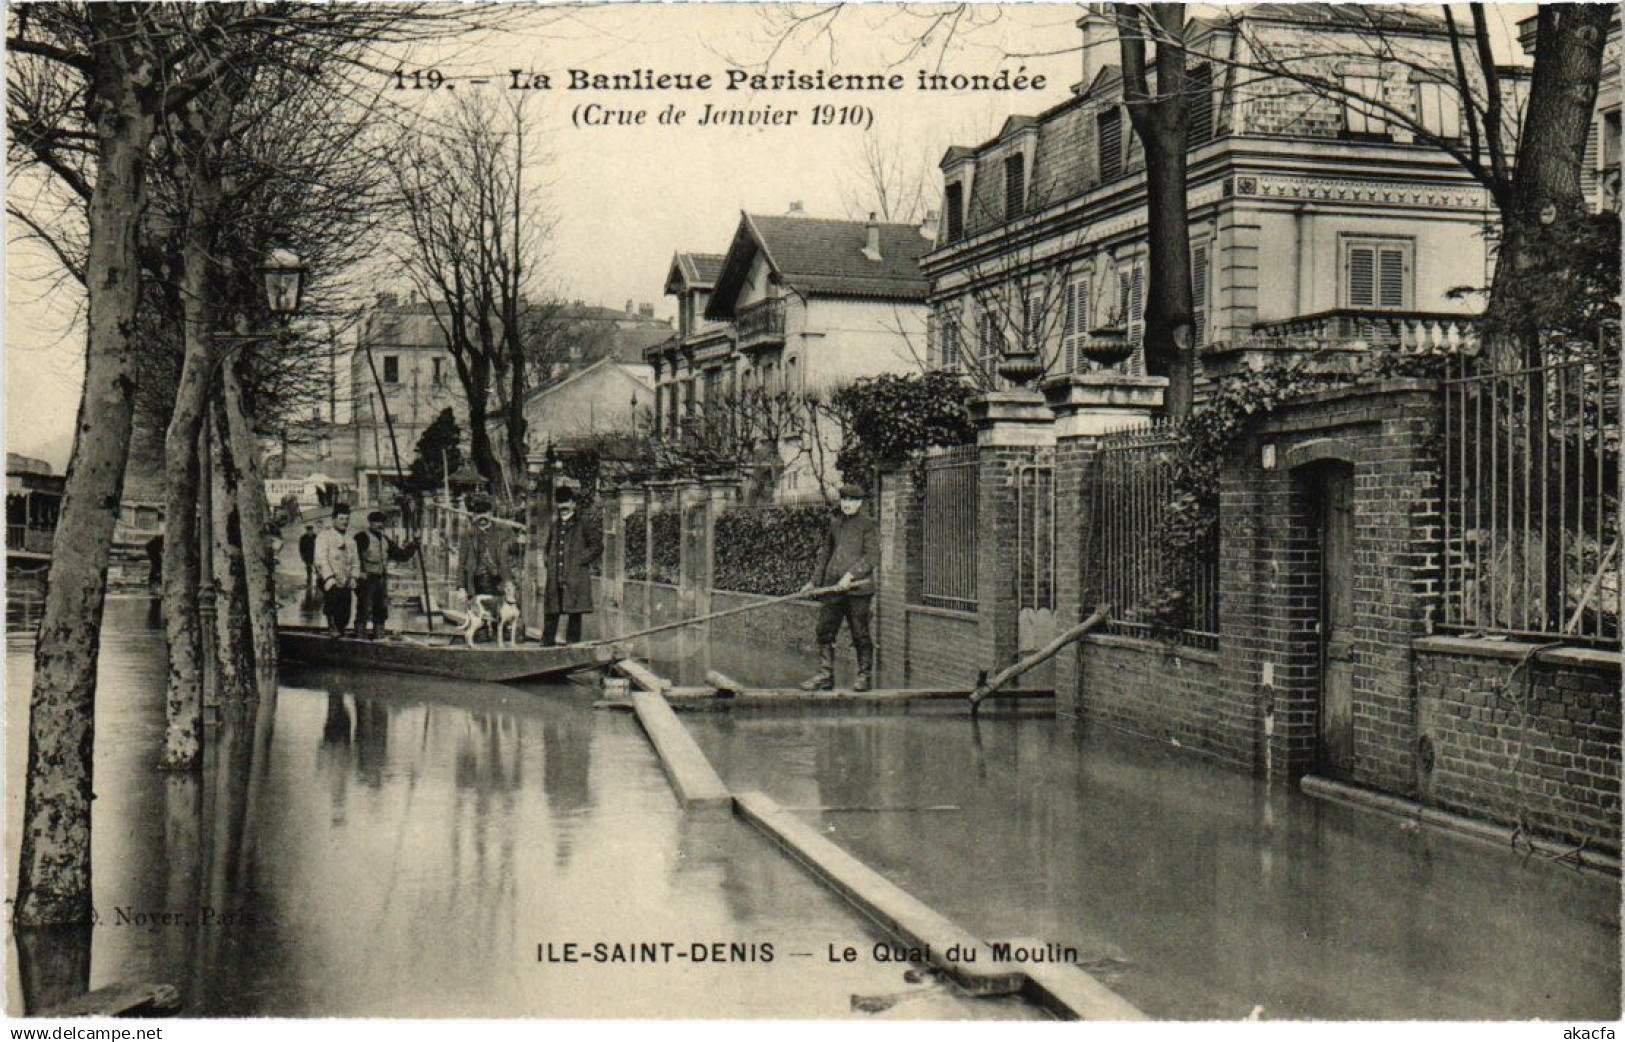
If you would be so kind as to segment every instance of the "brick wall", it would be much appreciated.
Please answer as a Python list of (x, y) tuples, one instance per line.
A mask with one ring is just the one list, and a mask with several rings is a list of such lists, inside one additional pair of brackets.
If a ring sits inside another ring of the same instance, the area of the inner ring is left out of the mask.
[(1075, 706), (1079, 720), (1162, 741), (1168, 741), (1244, 767), (1248, 759), (1232, 747), (1223, 713), (1222, 683), (1215, 652), (1111, 635), (1087, 637), (1076, 656), (1079, 672)]
[(1561, 840), (1616, 852), (1620, 850), (1621, 680), (1617, 656), (1611, 663), (1569, 651), (1535, 657), (1520, 667), (1530, 646), (1435, 637), (1417, 644), (1417, 697), (1420, 797), (1427, 804), (1511, 826), (1524, 820), (1531, 829)]

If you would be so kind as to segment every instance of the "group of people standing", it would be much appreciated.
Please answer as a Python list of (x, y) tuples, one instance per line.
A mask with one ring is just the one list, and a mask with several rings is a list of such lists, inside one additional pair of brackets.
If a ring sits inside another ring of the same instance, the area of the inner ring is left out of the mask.
[[(350, 508), (342, 503), (334, 507), (330, 526), (319, 533), (310, 525), (300, 539), (300, 554), (306, 570), (307, 589), (320, 592), (330, 636), (348, 635), (354, 610), (356, 638), (375, 639), (383, 636), (388, 614), (389, 563), (408, 561), (421, 549), (417, 539), (401, 545), (383, 530), (388, 516), (376, 510), (368, 515), (368, 529), (349, 536)], [(555, 509), (544, 524), (536, 556), (544, 644), (555, 645), (562, 620), (567, 643), (582, 640), (583, 615), (593, 610), (591, 567), (602, 554), (602, 539), (597, 527), (582, 519), (573, 489), (561, 486), (554, 493)], [(459, 542), (455, 580), (459, 597), (504, 596), (505, 589), (516, 589), (522, 572), (527, 534), (495, 519), (489, 497), (473, 496), (468, 504), (473, 519)]]
[(337, 636), (348, 634), (353, 610), (355, 618), (354, 636), (361, 639), (379, 639), (384, 635), (388, 614), (388, 563), (409, 560), (420, 550), (417, 539), (400, 545), (383, 530), (388, 516), (379, 510), (368, 514), (368, 528), (349, 536), (350, 508), (343, 503), (334, 506), (329, 527), (318, 533), (309, 524), (300, 540), (300, 554), (306, 569), (306, 587), (320, 592), (330, 635)]

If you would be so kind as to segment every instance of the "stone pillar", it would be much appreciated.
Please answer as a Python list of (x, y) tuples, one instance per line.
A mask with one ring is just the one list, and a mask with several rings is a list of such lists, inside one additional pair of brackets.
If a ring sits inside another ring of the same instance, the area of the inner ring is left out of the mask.
[(1017, 482), (1020, 467), (1049, 458), (1055, 444), (1054, 417), (1042, 393), (1028, 388), (988, 392), (970, 400), (967, 404), (977, 431), (978, 463), (977, 569), (978, 663), (991, 672), (1015, 661), (1020, 650), (1018, 585), (1019, 569)]
[(602, 570), (605, 599), (609, 608), (619, 609), (624, 607), (627, 575), (630, 563), (627, 559), (627, 520), (643, 505), (644, 493), (642, 489), (622, 488), (607, 491), (602, 498), (603, 545)]
[(872, 501), (880, 544), (880, 556), (873, 607), (872, 630), (875, 641), (875, 676), (882, 687), (906, 687), (909, 683), (907, 632), (907, 606), (919, 590), (922, 565), (919, 547), (919, 500), (909, 468), (890, 465), (879, 474)]
[(680, 553), (678, 585), (679, 589), (679, 616), (688, 619), (707, 612), (710, 598), (710, 576), (711, 566), (707, 528), (708, 500), (706, 488), (700, 481), (691, 479), (677, 483), (676, 507), (679, 513)]
[[(1096, 371), (1047, 381), (1044, 391), (1056, 418), (1055, 483), (1057, 523), (1055, 554), (1057, 563), (1055, 625), (1060, 632), (1082, 621), (1085, 610), (1094, 608), (1094, 577), (1099, 574), (1090, 534), (1094, 516), (1092, 476), (1101, 439), (1106, 433), (1149, 422), (1161, 406), (1167, 379)], [(1056, 655), (1054, 670), (1058, 715), (1075, 722), (1083, 716), (1083, 658), (1081, 646), (1075, 645)]]

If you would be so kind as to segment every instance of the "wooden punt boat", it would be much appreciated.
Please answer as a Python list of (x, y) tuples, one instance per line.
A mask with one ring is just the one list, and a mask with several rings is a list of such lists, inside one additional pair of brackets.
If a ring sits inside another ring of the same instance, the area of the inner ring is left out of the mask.
[(277, 631), (281, 658), (300, 663), (498, 683), (559, 676), (609, 665), (621, 657), (614, 645), (571, 645), (548, 647), (533, 643), (504, 647), (480, 643), (470, 649), (460, 637), (449, 634), (406, 634), (373, 641), (327, 635), (323, 628), (284, 626)]

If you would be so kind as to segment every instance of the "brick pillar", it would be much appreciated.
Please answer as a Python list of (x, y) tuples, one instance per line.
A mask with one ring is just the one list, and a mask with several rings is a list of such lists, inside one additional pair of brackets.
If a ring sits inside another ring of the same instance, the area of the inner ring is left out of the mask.
[(977, 430), (978, 464), (977, 570), (978, 662), (990, 671), (1012, 663), (1019, 651), (1017, 512), (1018, 468), (1048, 456), (1055, 444), (1054, 417), (1041, 392), (1029, 388), (988, 392), (970, 400), (968, 406)]
[(906, 687), (910, 684), (907, 635), (907, 605), (919, 589), (921, 576), (919, 500), (909, 468), (892, 466), (881, 473), (872, 500), (881, 547), (874, 602), (875, 671), (878, 683), (884, 687)]
[[(1081, 622), (1086, 611), (1094, 607), (1098, 564), (1089, 548), (1099, 545), (1087, 538), (1094, 516), (1092, 471), (1103, 434), (1148, 422), (1161, 407), (1167, 380), (1160, 377), (1139, 377), (1107, 372), (1093, 372), (1065, 377), (1045, 383), (1046, 397), (1056, 418), (1055, 485), (1057, 523), (1055, 553), (1057, 563), (1055, 621), (1057, 633)], [(1081, 645), (1075, 645), (1056, 655), (1054, 671), (1058, 716), (1075, 721), (1084, 715), (1084, 660)]]

